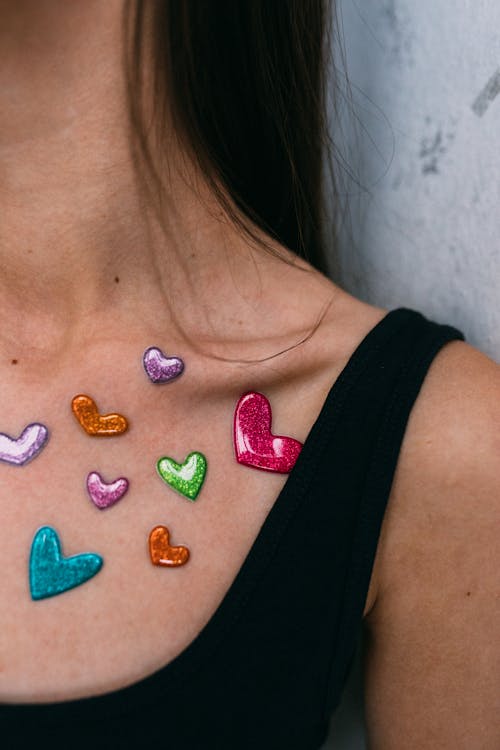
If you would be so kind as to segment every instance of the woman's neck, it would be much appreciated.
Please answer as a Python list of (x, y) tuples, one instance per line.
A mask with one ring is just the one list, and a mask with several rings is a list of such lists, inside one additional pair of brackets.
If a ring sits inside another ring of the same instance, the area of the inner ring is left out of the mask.
[(130, 216), (133, 196), (127, 195), (127, 176), (131, 174), (126, 147), (126, 107), (120, 57), (120, 2), (67, 3), (49, 0), (39, 3), (22, 0), (18, 3), (0, 2), (0, 197), (1, 207), (0, 242), (1, 283), (14, 293), (32, 293), (38, 305), (49, 306), (75, 286), (81, 291), (92, 274), (100, 277), (116, 252), (109, 240), (111, 224), (116, 226), (115, 240), (120, 247), (129, 233), (124, 225)]
[[(153, 331), (161, 325), (171, 341), (180, 340), (186, 332), (199, 343), (228, 341), (229, 349), (217, 353), (242, 357), (241, 342), (269, 341), (269, 347), (248, 348), (248, 355), (258, 357), (291, 343), (312, 326), (332, 288), (328, 285), (307, 321), (298, 309), (308, 293), (306, 276), (260, 250), (255, 251), (225, 217), (193, 165), (170, 145), (164, 157), (169, 165), (161, 227), (143, 195), (131, 155), (128, 108), (123, 65), (123, 0), (90, 0), (80, 3), (52, 0), (41, 2), (0, 0), (0, 291), (0, 360), (15, 357), (14, 350), (30, 351), (34, 365), (104, 332), (112, 339), (117, 332), (142, 326)], [(288, 295), (275, 292), (293, 272), (298, 278), (290, 283)], [(280, 337), (283, 331), (292, 332), (292, 337)]]
[(174, 169), (170, 171), (165, 232), (160, 230), (141, 196), (130, 151), (128, 111), (122, 57), (122, 0), (89, 0), (83, 3), (68, 3), (64, 0), (0, 2), (0, 270), (0, 314), (2, 321), (0, 339), (56, 348), (90, 318), (96, 323), (112, 314), (124, 324), (128, 316), (168, 315), (169, 297), (174, 294), (184, 311), (196, 297), (200, 300), (211, 285), (221, 283), (221, 271), (225, 263), (224, 246), (231, 242), (231, 228), (219, 222)]

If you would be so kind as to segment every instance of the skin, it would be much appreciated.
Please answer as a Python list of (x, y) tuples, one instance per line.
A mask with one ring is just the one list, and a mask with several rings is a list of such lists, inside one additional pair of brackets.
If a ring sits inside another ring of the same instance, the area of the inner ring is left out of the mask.
[[(288, 264), (251, 245), (220, 211), (190, 160), (168, 139), (164, 229), (143, 197), (130, 156), (125, 95), (120, 60), (120, 4), (118, 0), (0, 2), (0, 217), (0, 388), (2, 431), (15, 436), (29, 420), (47, 423), (52, 435), (43, 455), (24, 467), (0, 472), (0, 568), (4, 574), (0, 594), (0, 700), (44, 702), (98, 694), (132, 683), (168, 663), (193, 640), (221, 602), (287, 477), (239, 467), (231, 453), (229, 433), (235, 401), (249, 387), (266, 393), (274, 408), (273, 430), (305, 440), (331, 386), (359, 342), (387, 311), (359, 302), (301, 261)], [(497, 476), (500, 387), (497, 365), (465, 343), (450, 343), (435, 359), (413, 411), (403, 444), (366, 603), (367, 653), (367, 715), (371, 749), (426, 748), (496, 750), (500, 742), (499, 712), (500, 552), (500, 501)], [(30, 601), (24, 573), (34, 530), (46, 523), (61, 531), (64, 553), (98, 550), (106, 562), (102, 572), (86, 585), (40, 604)], [(165, 453), (179, 460), (195, 448), (209, 458), (210, 469), (200, 500), (193, 504), (171, 497), (150, 467)], [(131, 431), (117, 439), (88, 438), (70, 412), (71, 398), (78, 393), (92, 394), (103, 412), (118, 411), (130, 418)], [(150, 529), (161, 522), (170, 526), (172, 544), (187, 544), (194, 551), (189, 564), (173, 573), (151, 566), (144, 548)], [(140, 361), (145, 347), (160, 344), (186, 361), (186, 372), (173, 388), (148, 385)], [(97, 511), (85, 495), (84, 480), (90, 470), (102, 471), (109, 481), (125, 473), (131, 480), (130, 493), (112, 511)], [(303, 340), (321, 317), (321, 324), (304, 343), (275, 358), (264, 359)], [(274, 245), (285, 258), (294, 259), (285, 248)], [(264, 360), (250, 365), (230, 360)]]

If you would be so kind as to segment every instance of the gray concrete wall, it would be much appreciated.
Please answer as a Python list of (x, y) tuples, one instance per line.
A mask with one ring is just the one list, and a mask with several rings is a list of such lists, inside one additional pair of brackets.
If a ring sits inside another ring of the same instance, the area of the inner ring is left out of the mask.
[(463, 329), (469, 341), (495, 358), (500, 358), (500, 90), (500, 4), (494, 0), (396, 0), (337, 0), (342, 24), (352, 99), (342, 132), (332, 132), (355, 177), (345, 179), (352, 233), (343, 237), (338, 262), (338, 277), (344, 286), (363, 298), (388, 307), (404, 304), (415, 307), (439, 320), (453, 323)]
[[(338, 0), (339, 31), (343, 40), (349, 86), (343, 79), (343, 67), (337, 55), (336, 98), (341, 104), (341, 118), (332, 116), (332, 136), (348, 168), (341, 173), (341, 188), (347, 205), (340, 246), (334, 265), (336, 279), (356, 296), (384, 307), (411, 306), (439, 321), (452, 323), (463, 330), (469, 342), (500, 361), (500, 2), (489, 0)], [(339, 750), (363, 750), (361, 672), (358, 662), (339, 714), (334, 717), (331, 737), (325, 748)]]

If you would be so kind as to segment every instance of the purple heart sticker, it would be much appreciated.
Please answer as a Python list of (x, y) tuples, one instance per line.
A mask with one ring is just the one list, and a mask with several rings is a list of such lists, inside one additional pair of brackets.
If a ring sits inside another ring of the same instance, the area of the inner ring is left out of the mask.
[(20, 436), (16, 440), (3, 433), (0, 433), (0, 461), (15, 465), (24, 465), (37, 456), (47, 442), (49, 434), (47, 429), (43, 424), (37, 423), (31, 423), (25, 427)]
[(178, 377), (184, 371), (184, 363), (182, 359), (178, 357), (167, 357), (158, 347), (150, 347), (144, 352), (143, 359), (143, 363), (145, 371), (152, 383), (166, 383)]

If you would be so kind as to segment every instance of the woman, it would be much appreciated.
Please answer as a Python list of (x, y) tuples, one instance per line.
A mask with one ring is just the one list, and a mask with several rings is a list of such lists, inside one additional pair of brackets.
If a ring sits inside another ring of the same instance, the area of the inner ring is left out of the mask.
[(4, 747), (141, 748), (159, 742), (191, 748), (318, 748), (339, 698), (362, 621), (367, 631), (367, 722), (371, 748), (498, 748), (500, 741), (498, 702), (500, 670), (498, 431), (499, 378), (497, 365), (462, 341), (460, 332), (404, 309), (389, 311), (357, 301), (321, 274), (320, 198), (323, 71), (322, 42), (327, 13), (322, 3), (141, 3), (133, 7), (118, 0), (90, 0), (84, 3), (26, 1), (0, 3), (2, 56), (0, 281), (2, 434), (0, 440), (2, 602), (0, 724)]

